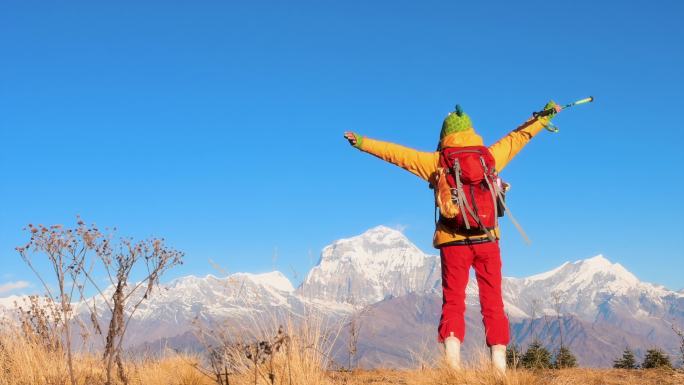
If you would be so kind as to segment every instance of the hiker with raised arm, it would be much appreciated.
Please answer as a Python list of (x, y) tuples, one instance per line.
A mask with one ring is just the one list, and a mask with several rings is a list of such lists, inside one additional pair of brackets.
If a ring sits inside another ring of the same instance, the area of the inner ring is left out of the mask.
[(504, 196), (507, 185), (497, 176), (528, 142), (544, 128), (553, 128), (549, 121), (563, 108), (550, 101), (542, 111), (489, 147), (485, 147), (483, 140), (475, 131), (468, 115), (457, 105), (454, 111), (448, 114), (443, 122), (437, 151), (424, 152), (391, 143), (368, 138), (352, 132), (347, 132), (343, 135), (354, 147), (400, 167), (429, 182), (435, 193), (435, 201), (440, 210), (432, 245), (440, 250), (442, 273), (443, 301), (441, 318), (438, 329), (439, 342), (444, 343), (447, 362), (454, 369), (461, 368), (460, 347), (465, 335), (465, 291), (471, 266), (475, 269), (487, 345), (490, 349), (493, 366), (502, 374), (506, 371), (506, 346), (509, 341), (509, 325), (504, 309), (501, 286), (502, 278), (502, 265), (500, 253), (498, 219), (506, 210)]

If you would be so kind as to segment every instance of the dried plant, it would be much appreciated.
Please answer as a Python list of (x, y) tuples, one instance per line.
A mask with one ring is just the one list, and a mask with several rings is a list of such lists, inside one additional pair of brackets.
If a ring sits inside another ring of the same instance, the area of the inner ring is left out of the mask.
[(560, 349), (565, 348), (564, 344), (563, 335), (563, 330), (561, 310), (561, 299), (562, 293), (559, 291), (554, 291), (552, 294), (553, 303), (554, 309), (556, 313), (558, 324), (560, 340)]
[[(79, 319), (77, 323), (81, 328), (81, 337), (85, 339), (92, 334), (103, 335), (97, 301), (93, 298), (92, 303), (88, 303), (86, 283), (93, 287), (111, 316), (105, 337), (103, 358), (106, 363), (107, 384), (113, 384), (113, 368), (116, 363), (118, 377), (127, 385), (128, 381), (124, 368), (122, 354), (124, 337), (133, 315), (159, 284), (160, 277), (170, 268), (182, 262), (183, 253), (166, 246), (163, 239), (155, 238), (136, 242), (126, 237), (114, 242), (114, 230), (101, 232), (96, 225), (87, 225), (79, 217), (75, 229), (66, 229), (60, 225), (46, 227), (42, 225), (34, 226), (29, 224), (27, 228), (31, 235), (29, 242), (24, 246), (16, 248), (23, 259), (42, 283), (51, 301), (55, 301), (60, 312), (71, 384), (75, 385), (72, 361), (72, 324), (74, 301), (88, 309), (93, 333), (89, 332), (83, 320)], [(45, 255), (54, 273), (58, 291), (54, 295), (51, 287), (34, 266), (33, 254)], [(110, 295), (98, 285), (95, 273), (104, 271), (112, 288)], [(143, 278), (132, 284), (128, 283), (135, 268), (144, 271)]]
[[(111, 242), (105, 239), (95, 253), (103, 265), (113, 289), (113, 293), (109, 299), (98, 289), (104, 302), (109, 308), (111, 316), (106, 336), (103, 356), (107, 366), (107, 385), (111, 384), (113, 366), (116, 362), (118, 377), (127, 385), (128, 379), (125, 373), (122, 356), (124, 337), (133, 316), (142, 304), (152, 293), (159, 284), (160, 277), (169, 269), (174, 266), (182, 263), (183, 253), (166, 247), (163, 239), (152, 239), (135, 242), (130, 239), (121, 239), (115, 250)], [(133, 270), (139, 264), (144, 265), (146, 273), (143, 278), (129, 287), (129, 279)], [(94, 312), (97, 308), (93, 307), (93, 320), (98, 319)], [(94, 284), (91, 274), (87, 272), (90, 281)]]
[(684, 368), (684, 330), (683, 330), (679, 328), (673, 323), (671, 323), (671, 327), (675, 334), (679, 337), (680, 341), (680, 345), (679, 347), (680, 353), (680, 357), (682, 364), (682, 368)]
[[(529, 322), (529, 327), (530, 329), (534, 327), (534, 321), (539, 313), (541, 304), (540, 305), (540, 300), (536, 298), (533, 298), (531, 302), (531, 316), (532, 314), (531, 322)], [(539, 339), (539, 334), (538, 330), (534, 330), (534, 339), (537, 340)]]
[(21, 330), (24, 336), (27, 340), (36, 342), (49, 351), (60, 351), (62, 347), (61, 333), (62, 323), (62, 318), (60, 312), (55, 303), (48, 297), (40, 297), (35, 295), (31, 295), (23, 299), (22, 303), (14, 303), (16, 312), (21, 326)]
[[(73, 360), (71, 326), (71, 321), (73, 313), (72, 302), (75, 291), (82, 276), (84, 263), (86, 255), (91, 248), (93, 239), (99, 238), (99, 231), (95, 228), (86, 227), (80, 220), (77, 229), (64, 229), (62, 225), (45, 226), (41, 225), (36, 226), (29, 224), (26, 229), (30, 234), (30, 238), (27, 244), (16, 248), (23, 260), (39, 279), (47, 293), (49, 301), (54, 301), (61, 315), (62, 334), (66, 345), (67, 365), (71, 384), (76, 385), (73, 368)], [(57, 287), (55, 292), (34, 266), (33, 255), (41, 255), (45, 256), (53, 272)]]
[(198, 371), (218, 385), (242, 384), (299, 385), (317, 385), (327, 383), (326, 372), (333, 364), (331, 352), (343, 327), (343, 323), (328, 317), (313, 309), (306, 308), (302, 314), (274, 312), (253, 312), (245, 317), (236, 317), (224, 323), (210, 325), (211, 319), (198, 317), (195, 321), (195, 334), (207, 354), (203, 362), (192, 364)]
[(207, 349), (207, 355), (209, 362), (210, 370), (205, 369), (196, 364), (196, 368), (205, 374), (210, 373), (210, 377), (214, 379), (218, 385), (230, 385), (230, 377), (238, 372), (238, 366), (239, 358), (234, 356), (238, 349), (230, 346), (222, 346), (218, 347), (211, 347)]
[[(290, 337), (285, 331), (284, 327), (280, 325), (274, 337), (250, 342), (234, 342), (221, 332), (216, 333), (212, 331), (210, 337), (206, 330), (200, 331), (199, 336), (205, 336), (199, 339), (207, 351), (208, 368), (196, 365), (197, 369), (220, 385), (230, 385), (231, 376), (252, 372), (255, 385), (260, 377), (271, 384), (275, 384), (276, 378), (276, 367), (274, 359), (278, 353), (283, 352), (289, 357)], [(213, 344), (208, 344), (208, 335)], [(220, 335), (217, 340), (216, 334)], [(200, 324), (195, 325), (201, 328)]]
[(290, 337), (284, 331), (282, 324), (278, 329), (276, 336), (269, 340), (256, 341), (250, 344), (237, 344), (237, 348), (242, 350), (248, 360), (253, 364), (254, 376), (254, 384), (256, 385), (258, 380), (258, 376), (261, 372), (258, 366), (268, 363), (268, 380), (272, 385), (275, 384), (276, 374), (274, 368), (274, 355), (289, 345)]
[(348, 301), (352, 307), (352, 311), (348, 318), (348, 322), (346, 324), (349, 334), (349, 338), (347, 343), (348, 357), (348, 369), (350, 370), (354, 369), (357, 365), (358, 342), (362, 325), (362, 321), (364, 317), (368, 316), (370, 312), (370, 307), (361, 305), (353, 296)]

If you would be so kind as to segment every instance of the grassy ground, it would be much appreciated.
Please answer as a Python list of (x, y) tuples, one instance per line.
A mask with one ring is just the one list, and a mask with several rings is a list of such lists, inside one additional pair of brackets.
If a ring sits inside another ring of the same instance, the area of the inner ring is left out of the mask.
[(388, 385), (426, 385), (430, 384), (441, 385), (492, 385), (496, 384), (509, 385), (535, 385), (539, 384), (566, 385), (616, 385), (620, 384), (631, 385), (684, 385), (684, 373), (674, 371), (648, 370), (582, 369), (573, 369), (538, 371), (529, 371), (525, 370), (509, 371), (505, 379), (501, 379), (489, 370), (475, 368), (460, 373), (456, 373), (442, 369), (435, 369), (404, 371), (392, 371), (384, 370), (361, 372), (356, 372), (348, 374), (330, 374), (333, 379), (332, 384), (346, 384), (355, 385), (359, 384)]
[[(575, 369), (538, 371), (510, 370), (504, 379), (490, 369), (488, 363), (484, 360), (462, 371), (456, 372), (449, 370), (441, 363), (424, 364), (422, 369), (408, 370), (382, 370), (343, 372), (326, 370), (322, 344), (325, 339), (314, 328), (305, 330), (289, 330), (287, 342), (278, 351), (264, 357), (255, 368), (253, 363), (244, 359), (245, 345), (229, 354), (231, 364), (237, 361), (238, 373), (234, 372), (220, 382), (216, 381), (212, 370), (202, 357), (170, 354), (163, 358), (142, 358), (125, 362), (129, 385), (135, 385), (360, 385), (364, 384), (381, 385), (387, 384), (418, 385), (539, 385), (543, 384), (566, 385), (611, 385), (615, 384), (638, 385), (684, 384), (684, 372), (672, 370), (635, 370)], [(63, 351), (38, 338), (31, 338), (19, 331), (0, 327), (0, 385), (70, 385), (66, 359)], [(104, 385), (106, 376), (103, 363), (99, 356), (77, 353), (74, 364), (74, 372), (77, 385)], [(118, 378), (116, 384), (124, 384)]]
[[(481, 385), (507, 384), (516, 385), (556, 384), (561, 385), (609, 385), (616, 384), (639, 385), (684, 384), (684, 373), (671, 370), (623, 370), (579, 369), (536, 371), (518, 370), (509, 372), (505, 379), (501, 379), (485, 365), (476, 366), (460, 372), (454, 372), (442, 367), (402, 371), (396, 370), (386, 370), (339, 372), (325, 371), (318, 367), (310, 365), (300, 359), (307, 357), (288, 356), (285, 351), (276, 356), (272, 371), (267, 363), (260, 366), (256, 373), (250, 368), (242, 374), (231, 375), (224, 384), (239, 385), (257, 384), (298, 385), (360, 385), (364, 384), (381, 385), (389, 384), (416, 385), (454, 385), (458, 384)], [(0, 350), (0, 385), (68, 385), (69, 381), (66, 362), (61, 352), (49, 352), (20, 340), (0, 339), (2, 346)], [(219, 383), (201, 371), (199, 357), (175, 356), (162, 359), (146, 359), (126, 363), (130, 384), (151, 385), (211, 385)], [(104, 367), (98, 357), (78, 355), (75, 362), (75, 372), (78, 385), (105, 385)], [(272, 382), (268, 373), (273, 373)]]

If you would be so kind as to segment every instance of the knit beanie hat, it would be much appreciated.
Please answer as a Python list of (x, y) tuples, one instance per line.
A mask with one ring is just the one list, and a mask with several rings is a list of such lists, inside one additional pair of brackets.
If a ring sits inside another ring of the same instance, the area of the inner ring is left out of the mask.
[(443, 122), (441, 131), (440, 138), (443, 138), (448, 135), (453, 133), (465, 131), (473, 127), (469, 116), (464, 113), (460, 105), (456, 105), (454, 111), (449, 113)]

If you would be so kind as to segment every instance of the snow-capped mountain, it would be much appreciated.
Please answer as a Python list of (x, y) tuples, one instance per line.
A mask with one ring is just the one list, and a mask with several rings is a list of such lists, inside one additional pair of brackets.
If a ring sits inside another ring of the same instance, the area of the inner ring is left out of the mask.
[(390, 297), (395, 297), (414, 292), (429, 292), (440, 289), (441, 274), (439, 257), (423, 253), (400, 232), (383, 226), (378, 226), (356, 237), (339, 240), (324, 248), (318, 265), (312, 269), (297, 292), (307, 297), (328, 301), (366, 305), (374, 303)]
[(237, 273), (224, 278), (218, 278), (212, 275), (201, 278), (193, 276), (184, 277), (173, 281), (156, 294), (152, 301), (144, 302), (137, 314), (139, 319), (159, 319), (161, 315), (173, 315), (176, 322), (178, 316), (187, 315), (205, 317), (209, 316), (214, 317), (237, 315), (250, 312), (257, 308), (266, 309), (289, 305), (289, 301), (295, 289), (290, 282), (282, 273), (275, 271), (270, 273), (260, 274)]
[(681, 297), (681, 294), (649, 283), (642, 282), (618, 263), (612, 263), (602, 255), (571, 263), (567, 262), (553, 270), (525, 278), (506, 278), (504, 286), (505, 296), (511, 301), (515, 298), (515, 304), (525, 312), (524, 316), (529, 318), (534, 307), (533, 301), (538, 301), (537, 315), (546, 314), (555, 314), (554, 304), (556, 295), (563, 312), (572, 314), (586, 321), (594, 321), (605, 312), (608, 304), (613, 308), (619, 308), (638, 316), (651, 316), (662, 317), (669, 311), (667, 297)]
[[(293, 295), (295, 290), (290, 281), (279, 271), (261, 274), (237, 273), (221, 279), (210, 274), (204, 277), (188, 276), (176, 279), (165, 285), (153, 293), (149, 301), (144, 301), (133, 315), (128, 339), (132, 345), (176, 336), (190, 330), (196, 320), (212, 323), (216, 321), (232, 319), (247, 320), (256, 313), (269, 313), (280, 309), (297, 310), (302, 308), (297, 296)], [(109, 311), (101, 297), (96, 297), (98, 312), (104, 320), (108, 318)], [(88, 309), (82, 305), (79, 310), (83, 314), (87, 314)]]
[[(223, 278), (212, 276), (179, 278), (161, 287), (135, 314), (128, 336), (130, 345), (177, 339), (187, 345), (192, 322), (197, 319), (209, 321), (254, 319), (258, 314), (271, 314), (275, 311), (300, 314), (304, 309), (314, 307), (336, 318), (345, 317), (365, 305), (371, 320), (362, 330), (359, 349), (359, 362), (366, 366), (394, 364), (402, 367), (411, 363), (411, 353), (434, 344), (441, 303), (441, 272), (439, 257), (422, 252), (399, 231), (380, 225), (356, 237), (339, 240), (323, 249), (320, 260), (297, 290), (281, 272), (258, 274), (239, 273)], [(607, 366), (628, 345), (639, 352), (656, 345), (675, 352), (679, 343), (671, 329), (672, 323), (684, 329), (684, 293), (640, 281), (622, 266), (600, 255), (593, 258), (566, 263), (550, 271), (524, 278), (504, 278), (503, 286), (505, 306), (511, 320), (512, 342), (524, 345), (538, 337), (553, 349), (562, 333), (566, 345), (575, 351), (581, 364), (591, 366)], [(477, 285), (472, 279), (466, 290), (468, 331), (464, 346), (471, 351), (481, 349), (483, 332), (480, 317)], [(16, 298), (0, 299), (0, 308), (11, 307)], [(100, 300), (99, 313), (106, 316), (106, 310)], [(563, 317), (558, 321), (556, 309)]]
[(0, 316), (11, 315), (12, 310), (15, 308), (15, 305), (21, 305), (26, 298), (22, 296), (13, 295), (6, 297), (0, 298)]

